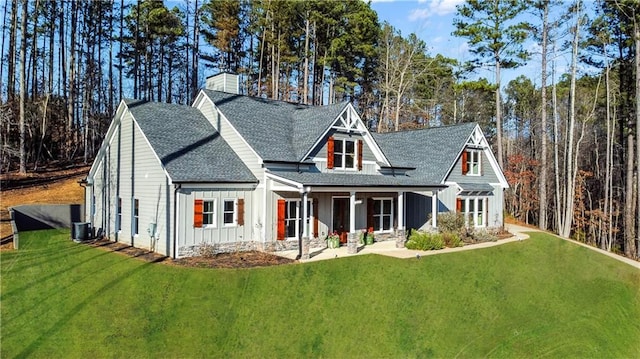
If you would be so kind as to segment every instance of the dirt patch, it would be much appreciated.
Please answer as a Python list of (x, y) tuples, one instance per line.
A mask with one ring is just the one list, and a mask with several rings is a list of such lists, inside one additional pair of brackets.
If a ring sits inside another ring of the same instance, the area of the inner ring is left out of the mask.
[(159, 263), (178, 266), (208, 268), (245, 268), (262, 267), (294, 263), (297, 261), (267, 253), (256, 251), (229, 253), (222, 253), (209, 257), (192, 257), (177, 259), (175, 260), (159, 254), (125, 244), (111, 241), (104, 239), (85, 243), (88, 245), (96, 247), (125, 255), (149, 262)]

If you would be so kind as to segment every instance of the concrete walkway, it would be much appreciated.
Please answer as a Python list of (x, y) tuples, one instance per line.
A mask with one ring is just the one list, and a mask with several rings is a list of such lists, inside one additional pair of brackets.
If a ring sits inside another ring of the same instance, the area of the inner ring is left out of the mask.
[[(518, 226), (512, 230), (507, 226), (507, 230), (515, 236), (505, 239), (499, 240), (495, 242), (489, 242), (467, 245), (455, 248), (446, 248), (439, 250), (423, 251), (404, 248), (396, 248), (396, 241), (390, 241), (376, 242), (372, 245), (364, 246), (360, 246), (358, 252), (354, 254), (348, 254), (346, 245), (335, 249), (323, 248), (310, 248), (310, 258), (307, 260), (299, 260), (303, 263), (358, 255), (371, 254), (377, 254), (400, 258), (414, 258), (418, 256), (425, 256), (470, 250), (474, 249), (491, 247), (517, 241), (526, 240), (529, 236), (523, 233), (524, 230), (531, 231), (529, 228)], [(298, 254), (298, 250), (285, 251), (273, 252), (275, 254), (292, 259), (295, 259)]]
[[(512, 237), (494, 242), (489, 242), (467, 245), (455, 248), (446, 248), (439, 250), (423, 251), (404, 248), (396, 248), (395, 241), (391, 241), (377, 242), (372, 245), (366, 246), (360, 246), (358, 252), (354, 254), (347, 253), (347, 246), (342, 246), (336, 249), (322, 248), (310, 248), (310, 258), (307, 260), (299, 260), (303, 263), (358, 255), (371, 254), (377, 254), (400, 258), (414, 258), (418, 256), (425, 256), (456, 252), (496, 246), (507, 243), (521, 241), (530, 238), (525, 232), (539, 232), (539, 229), (512, 224), (506, 224), (505, 226), (508, 232), (513, 233)], [(555, 235), (557, 237), (598, 252), (640, 269), (640, 262), (575, 241)], [(274, 252), (274, 254), (293, 259), (298, 255), (298, 250)]]

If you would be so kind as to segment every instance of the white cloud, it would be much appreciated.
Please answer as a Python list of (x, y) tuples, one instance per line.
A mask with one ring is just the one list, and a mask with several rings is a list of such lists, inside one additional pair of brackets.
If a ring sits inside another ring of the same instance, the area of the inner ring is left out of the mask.
[(427, 9), (412, 9), (408, 17), (409, 21), (415, 21), (419, 20), (426, 19), (431, 15), (430, 11)]
[(435, 15), (438, 16), (443, 16), (451, 14), (456, 11), (456, 6), (464, 2), (464, 0), (420, 0), (419, 3), (429, 3), (428, 7), (424, 8), (415, 9), (410, 12), (409, 17), (409, 21), (415, 21), (425, 19)]

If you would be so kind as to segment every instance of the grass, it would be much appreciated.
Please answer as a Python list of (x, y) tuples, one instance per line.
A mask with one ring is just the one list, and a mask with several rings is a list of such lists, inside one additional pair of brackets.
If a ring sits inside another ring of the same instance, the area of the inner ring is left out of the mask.
[(640, 358), (640, 271), (582, 247), (537, 232), (531, 239), (491, 248), (405, 260), (369, 255), (303, 264), (254, 269), (212, 270), (152, 264), (71, 242), (67, 231), (41, 231), (21, 234), (21, 251), (1, 253), (1, 357), (129, 358), (254, 357), (511, 357), (585, 357)]

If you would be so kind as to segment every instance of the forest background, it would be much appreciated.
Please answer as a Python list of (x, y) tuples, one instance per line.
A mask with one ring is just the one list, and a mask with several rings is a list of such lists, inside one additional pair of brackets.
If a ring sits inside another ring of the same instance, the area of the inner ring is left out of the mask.
[[(471, 58), (464, 62), (429, 52), (429, 43), (413, 33), (403, 34), (387, 22), (382, 22), (369, 3), (362, 1), (177, 0), (169, 2), (141, 0), (74, 1), (70, 0), (6, 0), (2, 9), (2, 32), (0, 78), (0, 171), (24, 173), (46, 167), (92, 162), (119, 102), (125, 97), (189, 105), (207, 76), (222, 72), (239, 73), (243, 94), (318, 106), (347, 100), (352, 102), (373, 132), (399, 131), (473, 121), (480, 123), (511, 185), (506, 194), (506, 212), (517, 219), (631, 258), (640, 258), (640, 210), (638, 165), (640, 161), (640, 69), (640, 2), (621, 0), (591, 2), (544, 0), (469, 0), (457, 5), (453, 35), (467, 41)], [(519, 76), (503, 84), (503, 71), (538, 62), (540, 73)], [(492, 81), (478, 75), (478, 69), (491, 70)]]

